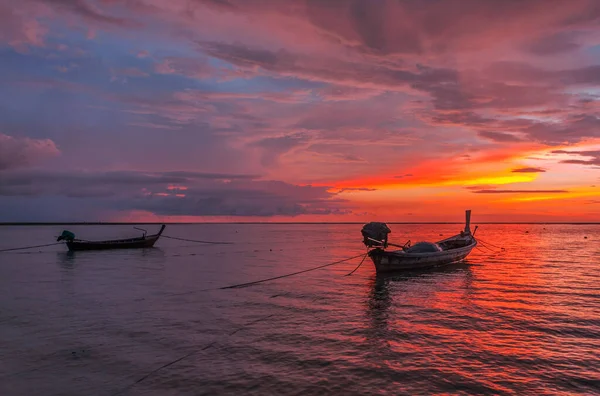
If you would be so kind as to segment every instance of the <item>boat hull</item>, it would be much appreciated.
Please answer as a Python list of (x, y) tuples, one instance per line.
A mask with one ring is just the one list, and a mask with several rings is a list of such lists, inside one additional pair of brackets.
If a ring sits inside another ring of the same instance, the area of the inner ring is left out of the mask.
[(152, 248), (160, 237), (166, 226), (162, 225), (158, 233), (153, 235), (147, 236), (145, 235), (141, 237), (116, 240), (98, 241), (77, 240), (77, 239), (67, 241), (67, 246), (70, 251), (108, 250), (121, 249), (129, 249)]
[(115, 241), (97, 242), (77, 241), (67, 242), (67, 246), (70, 251), (101, 250), (124, 249), (149, 248), (152, 248), (156, 242), (158, 238), (148, 238), (141, 240), (129, 240)]
[(387, 251), (380, 249), (370, 250), (369, 255), (373, 262), (377, 273), (391, 272), (405, 270), (410, 270), (443, 266), (453, 264), (464, 260), (471, 252), (473, 248), (478, 244), (475, 240), (472, 244), (459, 248), (432, 253), (408, 253), (400, 251)]

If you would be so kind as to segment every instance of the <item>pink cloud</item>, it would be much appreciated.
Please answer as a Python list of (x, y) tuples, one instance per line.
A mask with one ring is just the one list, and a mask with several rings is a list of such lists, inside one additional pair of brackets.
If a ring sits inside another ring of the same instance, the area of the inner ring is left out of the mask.
[[(595, 0), (532, 0), (524, 2), (466, 0), (407, 1), (233, 0), (139, 0), (133, 1), (33, 0), (0, 9), (0, 40), (14, 47), (42, 46), (58, 38), (47, 27), (60, 26), (80, 32), (99, 33), (89, 48), (110, 44), (116, 36), (128, 48), (129, 65), (143, 65), (144, 70), (132, 67), (112, 70), (115, 80), (133, 79), (148, 90), (126, 92), (127, 86), (82, 87), (83, 82), (37, 82), (31, 77), (28, 86), (84, 91), (116, 103), (124, 125), (139, 134), (141, 127), (151, 133), (173, 134), (191, 147), (202, 139), (217, 139), (248, 154), (251, 170), (260, 167), (290, 183), (352, 179), (365, 180), (372, 175), (405, 175), (433, 157), (437, 165), (455, 160), (474, 167), (483, 163), (514, 167), (503, 163), (531, 146), (568, 145), (599, 136), (600, 103), (595, 92), (600, 80), (600, 68), (589, 48), (600, 35), (595, 23), (600, 14)], [(565, 163), (597, 165), (595, 154), (584, 156), (575, 152)], [(50, 65), (65, 73), (64, 80), (75, 77), (68, 60)], [(464, 169), (457, 166), (446, 178), (458, 177)], [(58, 48), (56, 58), (68, 55), (71, 50)], [(534, 168), (517, 168), (514, 172), (534, 172)], [(177, 79), (154, 74), (177, 75)], [(174, 80), (177, 88), (166, 86)]]
[(8, 3), (0, 4), (0, 43), (3, 42), (13, 47), (20, 49), (24, 49), (29, 46), (35, 46), (39, 47), (44, 45), (44, 39), (48, 29), (43, 25), (37, 21), (35, 17), (31, 15), (29, 8), (22, 4), (10, 1)]
[(24, 137), (15, 137), (0, 133), (0, 171), (24, 167), (44, 160), (59, 155), (60, 151), (54, 142), (49, 139), (35, 139)]

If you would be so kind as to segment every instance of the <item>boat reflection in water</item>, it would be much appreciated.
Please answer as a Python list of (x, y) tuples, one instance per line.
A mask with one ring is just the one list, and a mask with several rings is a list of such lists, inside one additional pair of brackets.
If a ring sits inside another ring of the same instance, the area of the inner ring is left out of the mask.
[[(474, 276), (468, 263), (462, 262), (449, 266), (424, 270), (404, 271), (400, 273), (379, 273), (373, 277), (366, 301), (366, 314), (370, 324), (367, 338), (371, 340), (382, 353), (381, 348), (390, 352), (397, 346), (410, 339), (419, 340), (423, 334), (432, 333), (428, 327), (440, 316), (442, 321), (445, 314), (454, 315), (456, 307), (460, 306), (460, 309), (468, 309), (473, 291), (472, 287)], [(418, 343), (408, 349), (417, 347)], [(406, 350), (406, 346), (401, 349)]]

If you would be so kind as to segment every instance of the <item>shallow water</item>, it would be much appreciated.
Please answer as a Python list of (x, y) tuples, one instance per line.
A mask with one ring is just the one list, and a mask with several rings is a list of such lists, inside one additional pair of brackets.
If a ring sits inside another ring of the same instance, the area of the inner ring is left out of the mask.
[[(202, 245), (163, 238), (149, 250), (66, 253), (66, 246), (54, 246), (27, 252), (0, 253), (0, 395), (164, 395), (267, 394), (290, 395), (329, 394), (506, 394), (563, 395), (600, 393), (600, 225), (482, 225), (476, 235), (506, 251), (475, 249), (466, 262), (442, 269), (378, 277), (368, 260), (351, 276), (344, 276), (359, 264), (361, 258), (307, 273), (239, 289), (205, 290), (294, 272), (363, 253), (359, 225), (168, 225), (164, 234), (184, 238), (234, 241), (235, 245)], [(0, 248), (51, 243), (64, 227), (85, 239), (137, 236), (138, 232), (127, 226), (34, 226), (30, 227), (0, 227)], [(458, 232), (460, 225), (392, 225), (391, 241), (440, 240)], [(151, 234), (157, 226), (144, 226)]]

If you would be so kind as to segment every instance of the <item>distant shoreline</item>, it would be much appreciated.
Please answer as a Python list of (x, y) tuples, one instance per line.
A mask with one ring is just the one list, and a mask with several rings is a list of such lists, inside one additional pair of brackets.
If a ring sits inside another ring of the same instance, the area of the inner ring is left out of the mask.
[[(0, 222), (0, 226), (32, 226), (83, 225), (159, 225), (163, 224), (170, 225), (224, 225), (228, 224), (235, 225), (361, 225), (367, 222), (6, 222), (4, 223)], [(472, 225), (600, 225), (600, 222), (473, 222)], [(386, 222), (386, 224), (409, 225), (464, 225), (464, 222)]]

